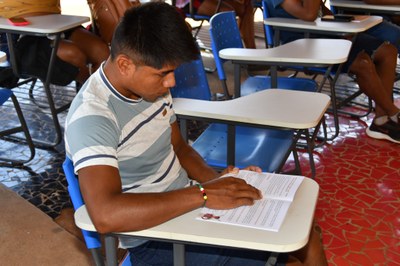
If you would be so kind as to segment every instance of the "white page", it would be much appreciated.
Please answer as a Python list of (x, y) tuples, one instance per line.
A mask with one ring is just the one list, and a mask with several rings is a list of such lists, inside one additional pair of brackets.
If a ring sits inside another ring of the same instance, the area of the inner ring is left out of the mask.
[(303, 176), (286, 175), (282, 174), (266, 173), (257, 173), (257, 172), (241, 170), (238, 174), (234, 175), (228, 174), (224, 176), (234, 176), (243, 179), (248, 183), (262, 191), (264, 197), (279, 199), (284, 199), (292, 201), (297, 190), (304, 178)]
[[(300, 176), (295, 176), (281, 175), (266, 173), (259, 173), (248, 171), (240, 171), (237, 177), (242, 178), (248, 183), (260, 189), (263, 193), (263, 198), (255, 202), (254, 206), (243, 206), (238, 208), (227, 210), (214, 210), (207, 208), (203, 208), (197, 219), (207, 221), (223, 223), (274, 231), (278, 231), (283, 222), (292, 200), (296, 192), (304, 177)], [(281, 198), (280, 200), (275, 198)]]

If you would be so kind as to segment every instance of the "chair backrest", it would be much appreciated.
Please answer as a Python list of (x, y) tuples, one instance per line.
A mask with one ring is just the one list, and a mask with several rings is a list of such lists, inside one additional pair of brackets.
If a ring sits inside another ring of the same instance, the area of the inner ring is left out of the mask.
[[(266, 47), (268, 47), (269, 48), (274, 46), (274, 32), (271, 26), (269, 25), (264, 24), (264, 31), (265, 35)], [(263, 19), (271, 18), (270, 17), (270, 16), (268, 8), (268, 4), (264, 0), (262, 1)]]
[(236, 19), (236, 15), (234, 11), (228, 11), (215, 14), (210, 21), (210, 33), (212, 49), (213, 54), (218, 73), (220, 80), (226, 80), (226, 75), (224, 70), (223, 65), (227, 61), (219, 57), (219, 51), (226, 48), (244, 48), (239, 29)]
[(174, 71), (176, 83), (175, 87), (171, 88), (171, 95), (176, 98), (189, 98), (203, 100), (211, 100), (211, 93), (206, 74), (204, 70), (204, 65), (200, 56), (198, 59), (181, 65)]
[[(75, 174), (74, 169), (73, 163), (67, 156), (63, 164), (63, 170), (65, 174), (67, 180), (68, 186), (68, 190), (74, 209), (76, 210), (84, 204), (80, 189), (78, 178)], [(82, 230), (83, 235), (88, 249), (93, 249), (100, 248), (101, 246), (100, 236), (97, 232), (93, 232)]]
[[(67, 156), (62, 166), (67, 180), (68, 186), (68, 190), (74, 209), (75, 210), (82, 206), (84, 203), (82, 195), (80, 189), (78, 178), (75, 174), (73, 163)], [(104, 265), (104, 260), (101, 251), (101, 245), (100, 235), (96, 232), (81, 230), (87, 247), (90, 251), (93, 257), (96, 266), (100, 266)], [(119, 266), (130, 266), (130, 255), (127, 251), (127, 255), (123, 258), (119, 264)]]

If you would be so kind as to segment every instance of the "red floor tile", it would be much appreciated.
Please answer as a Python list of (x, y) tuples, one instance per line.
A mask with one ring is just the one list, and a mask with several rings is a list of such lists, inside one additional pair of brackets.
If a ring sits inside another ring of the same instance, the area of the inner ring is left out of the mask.
[[(329, 264), (338, 266), (353, 265), (400, 265), (400, 177), (400, 145), (386, 141), (370, 139), (365, 133), (366, 127), (370, 124), (372, 116), (357, 120), (341, 117), (341, 130), (339, 136), (333, 141), (315, 151), (317, 173), (315, 178), (320, 186), (320, 195), (315, 216), (323, 231), (323, 241)], [(302, 156), (303, 175), (309, 174), (308, 163)]]

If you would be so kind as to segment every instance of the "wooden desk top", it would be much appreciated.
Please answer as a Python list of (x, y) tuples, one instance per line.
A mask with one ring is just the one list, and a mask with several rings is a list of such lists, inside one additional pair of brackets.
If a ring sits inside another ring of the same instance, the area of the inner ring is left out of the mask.
[[(195, 210), (152, 228), (140, 231), (122, 233), (125, 235), (163, 240), (169, 240), (182, 241), (186, 243), (190, 243), (205, 244), (231, 247), (278, 252), (288, 252), (300, 249), (308, 242), (309, 234), (313, 220), (314, 213), (318, 197), (319, 187), (315, 181), (309, 178), (305, 178), (299, 188), (279, 232), (270, 231), (216, 223), (212, 223), (196, 220), (200, 210)], [(87, 212), (86, 208), (84, 205), (75, 212), (75, 222), (78, 227), (90, 231), (96, 231)]]
[(330, 103), (330, 97), (324, 94), (318, 93), (278, 89), (267, 89), (241, 97), (225, 101), (212, 101), (178, 98), (174, 99), (173, 107), (177, 115), (183, 115), (214, 119), (265, 126), (281, 127), (295, 129), (305, 129), (315, 127), (320, 121)]
[(12, 25), (8, 22), (6, 18), (0, 17), (0, 28), (2, 31), (16, 33), (27, 33), (43, 35), (59, 33), (78, 26), (90, 20), (88, 17), (77, 16), (57, 14), (49, 14), (51, 15), (34, 16), (26, 18), (31, 24), (24, 26), (16, 26)]

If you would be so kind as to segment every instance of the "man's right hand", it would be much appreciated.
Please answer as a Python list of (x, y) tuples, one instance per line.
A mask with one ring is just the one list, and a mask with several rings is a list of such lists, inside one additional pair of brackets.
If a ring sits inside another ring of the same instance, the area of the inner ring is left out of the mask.
[(230, 209), (238, 207), (245, 205), (253, 205), (255, 201), (261, 199), (262, 195), (261, 191), (254, 187), (246, 183), (244, 180), (232, 177), (223, 177), (225, 178), (220, 178), (209, 181), (202, 184), (207, 194), (207, 198), (206, 207), (213, 209)]

